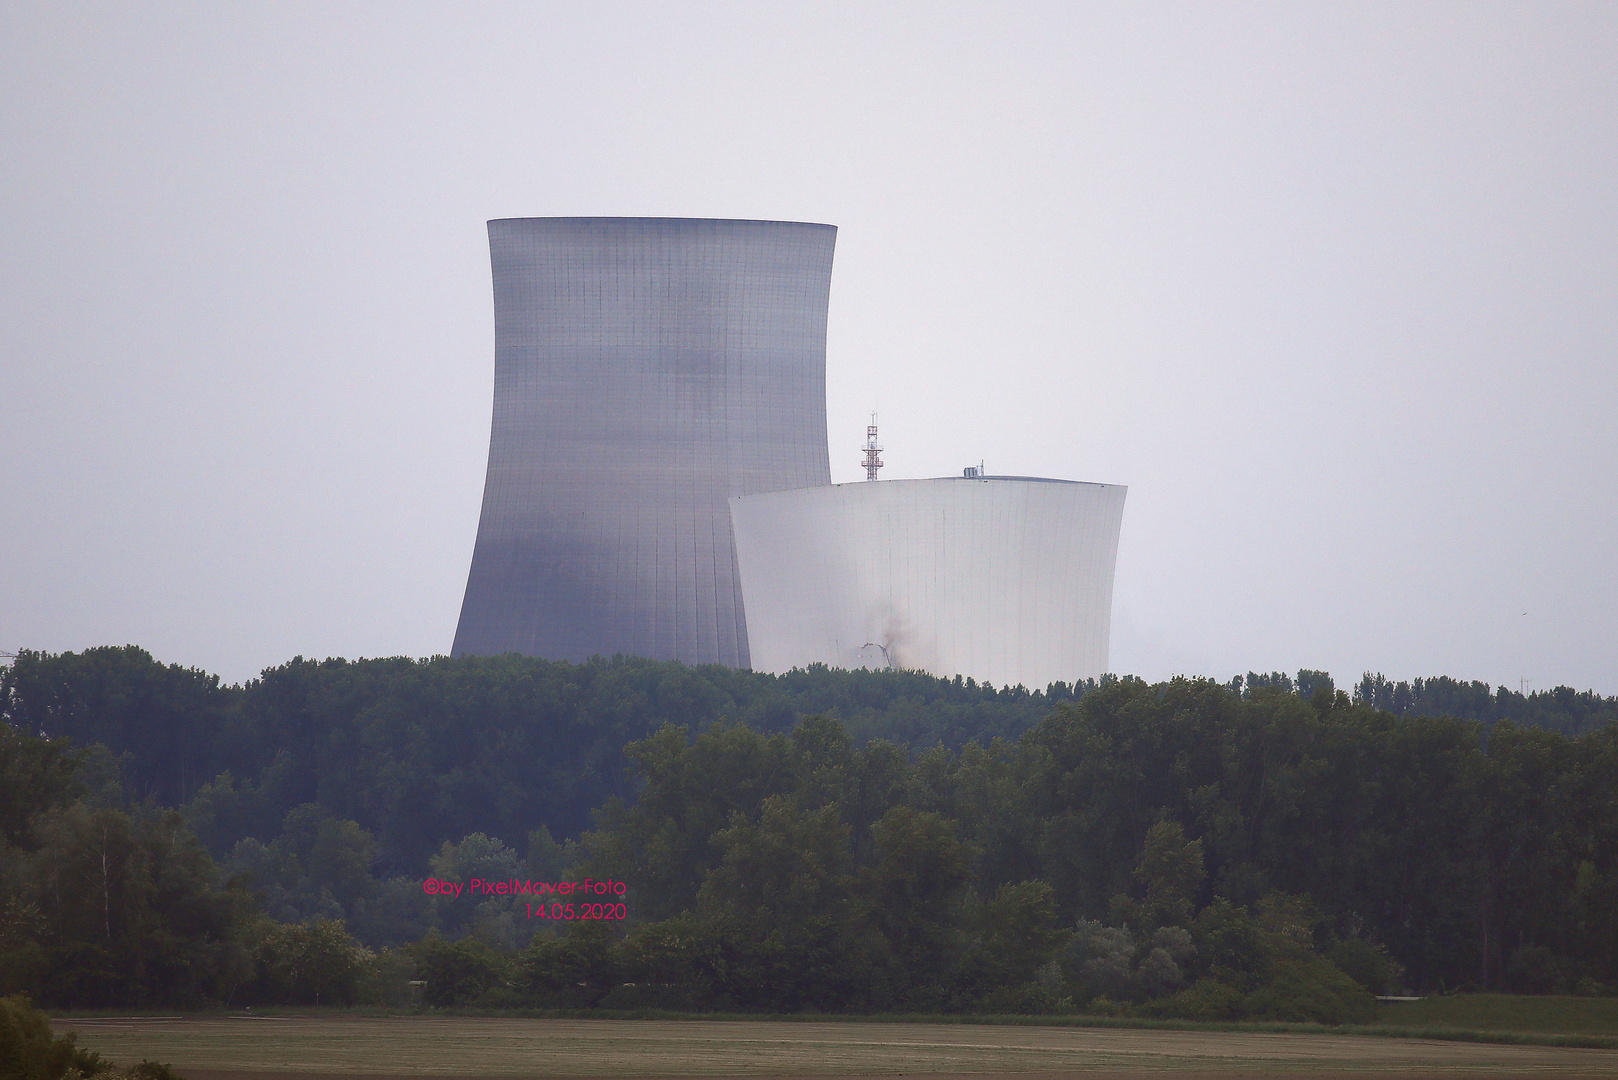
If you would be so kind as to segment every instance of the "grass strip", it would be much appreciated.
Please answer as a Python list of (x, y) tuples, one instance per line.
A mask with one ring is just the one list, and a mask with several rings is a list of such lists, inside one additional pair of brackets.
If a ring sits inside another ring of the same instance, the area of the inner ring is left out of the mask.
[[(727, 1022), (770, 1021), (836, 1023), (875, 1023), (1099, 1028), (1280, 1034), (1349, 1035), (1491, 1044), (1618, 1050), (1618, 1037), (1474, 1029), (1445, 1026), (1354, 1025), (1336, 1026), (1305, 1022), (1241, 1021), (1197, 1021), (1153, 1018), (1074, 1015), (884, 1013), (874, 1014), (801, 1013), (785, 1014), (694, 1012), (653, 1009), (615, 1010), (583, 1009), (366, 1008), (288, 1007), (276, 1009), (274, 1015), (309, 1018), (327, 1016), (390, 1018), (394, 1017), (497, 1018), (646, 1021)], [(99, 1017), (63, 1012), (50, 1015), (66, 1025), (76, 1019), (114, 1019), (103, 1014)], [(219, 1016), (241, 1016), (239, 1011), (212, 1010)], [(143, 1018), (136, 1011), (118, 1017)], [(171, 1013), (149, 1019), (172, 1019)]]

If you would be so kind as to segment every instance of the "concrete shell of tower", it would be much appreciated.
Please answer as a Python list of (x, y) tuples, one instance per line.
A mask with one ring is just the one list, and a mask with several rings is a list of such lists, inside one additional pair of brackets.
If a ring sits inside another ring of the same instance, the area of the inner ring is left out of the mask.
[(749, 650), (727, 503), (730, 497), (829, 484), (825, 402), (825, 338), (835, 227), (821, 224), (735, 220), (608, 218), (527, 218), (489, 221), (495, 319), (495, 385), (489, 461), (477, 539), (453, 650), (456, 655), (514, 653), (574, 661), (615, 653), (748, 667)]
[(1114, 572), (1126, 487), (1016, 476), (863, 482), (732, 498), (731, 505), (754, 670), (777, 673), (818, 662), (838, 668), (893, 667), (1042, 690), (1053, 682), (1072, 682), (1107, 672)]

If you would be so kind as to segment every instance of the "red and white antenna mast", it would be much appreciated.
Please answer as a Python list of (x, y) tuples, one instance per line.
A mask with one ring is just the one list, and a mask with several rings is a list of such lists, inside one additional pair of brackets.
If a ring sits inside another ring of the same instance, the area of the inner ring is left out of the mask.
[(867, 428), (867, 433), (862, 464), (866, 472), (866, 480), (873, 481), (877, 479), (877, 471), (885, 465), (879, 456), (882, 448), (878, 443), (877, 413), (872, 413), (871, 422)]

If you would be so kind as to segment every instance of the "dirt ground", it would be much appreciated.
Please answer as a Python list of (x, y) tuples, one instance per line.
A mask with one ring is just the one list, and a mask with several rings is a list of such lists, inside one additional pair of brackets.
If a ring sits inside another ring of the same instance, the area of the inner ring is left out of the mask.
[(80, 1044), (120, 1064), (146, 1059), (169, 1062), (188, 1080), (415, 1080), (428, 1077), (476, 1080), (524, 1077), (623, 1077), (628, 1078), (893, 1076), (950, 1078), (1018, 1074), (1022, 1080), (1072, 1075), (1209, 1080), (1248, 1076), (1325, 1078), (1523, 1076), (1618, 1078), (1618, 1051), (1498, 1045), (1356, 1036), (953, 1025), (759, 1021), (656, 1021), (301, 1017), (77, 1018), (56, 1026), (78, 1032)]

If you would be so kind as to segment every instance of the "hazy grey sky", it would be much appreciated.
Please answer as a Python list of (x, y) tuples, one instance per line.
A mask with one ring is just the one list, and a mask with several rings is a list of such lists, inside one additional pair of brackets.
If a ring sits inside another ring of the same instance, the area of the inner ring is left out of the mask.
[(888, 478), (947, 475), (985, 458), (991, 470), (1129, 484), (1114, 607), (1113, 668), (1149, 677), (1325, 667), (1344, 685), (1365, 670), (1618, 690), (1618, 4), (565, 4), (561, 5), (21, 4), (0, 9), (0, 650), (132, 643), (238, 681), (292, 656), (430, 654), (450, 648), (477, 524), (493, 394), (492, 316), (484, 220), (499, 216), (640, 215), (796, 219), (839, 225), (827, 356), (833, 480), (854, 480), (867, 413), (880, 411)]

